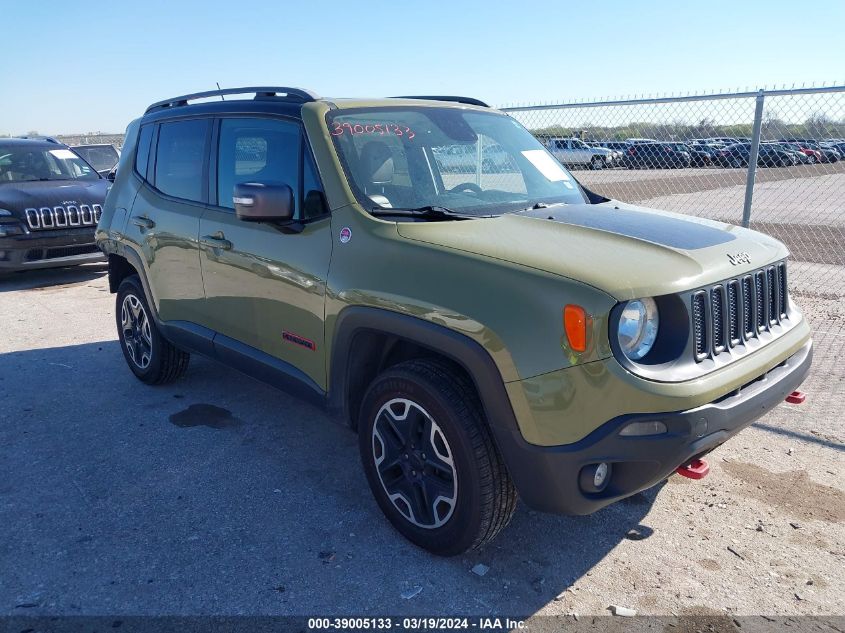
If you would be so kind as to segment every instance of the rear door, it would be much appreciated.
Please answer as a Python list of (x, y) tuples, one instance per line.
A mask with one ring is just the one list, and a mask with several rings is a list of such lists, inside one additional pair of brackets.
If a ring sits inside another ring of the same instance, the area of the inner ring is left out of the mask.
[[(283, 361), (302, 371), (321, 387), (325, 389), (324, 308), (326, 284), (332, 246), (329, 214), (316, 169), (299, 122), (291, 119), (262, 116), (222, 118), (215, 123), (210, 190), (211, 203), (200, 221), (199, 240), (209, 326), (225, 338), (215, 337), (215, 345), (232, 345), (233, 341), (248, 347), (236, 347), (241, 353), (260, 358), (262, 353)], [(240, 221), (235, 214), (232, 199), (234, 185), (242, 182), (258, 182), (290, 185), (296, 193), (296, 224), (286, 226)]]
[(201, 323), (204, 295), (197, 243), (200, 218), (205, 209), (207, 188), (207, 151), (210, 134), (210, 119), (194, 118), (145, 125), (141, 127), (135, 165), (136, 174), (144, 180), (132, 206), (125, 233), (126, 238), (135, 243), (142, 257), (155, 306), (160, 318), (165, 321), (177, 320)]

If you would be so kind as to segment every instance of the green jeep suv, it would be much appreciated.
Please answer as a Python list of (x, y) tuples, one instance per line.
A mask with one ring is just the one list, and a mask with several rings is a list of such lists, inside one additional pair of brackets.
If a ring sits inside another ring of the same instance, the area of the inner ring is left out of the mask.
[(743, 228), (624, 204), (589, 192), (518, 122), (476, 100), (457, 97), (415, 97), (369, 100), (325, 99), (299, 88), (257, 87), (181, 96), (154, 104), (127, 128), (124, 150), (97, 231), (97, 243), (108, 256), (110, 289), (116, 293), (116, 326), (127, 364), (142, 382), (159, 385), (185, 373), (191, 352), (211, 357), (271, 384), (296, 391), (323, 404), (357, 432), (364, 471), (379, 507), (399, 532), (424, 549), (452, 556), (490, 541), (508, 523), (518, 498), (541, 511), (585, 514), (653, 486), (677, 471), (703, 475), (705, 455), (785, 399), (806, 377), (812, 357), (809, 326), (787, 292), (787, 248), (770, 237)]

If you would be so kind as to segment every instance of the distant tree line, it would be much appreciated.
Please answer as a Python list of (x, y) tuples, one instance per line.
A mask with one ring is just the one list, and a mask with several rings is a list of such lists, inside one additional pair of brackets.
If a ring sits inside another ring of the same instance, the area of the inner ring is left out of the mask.
[[(753, 123), (729, 124), (719, 124), (712, 120), (705, 118), (695, 124), (680, 122), (630, 122), (623, 125), (611, 126), (596, 125), (588, 123), (582, 126), (568, 127), (561, 124), (529, 129), (537, 137), (543, 139), (551, 137), (578, 137), (588, 141), (623, 141), (629, 138), (648, 138), (679, 141), (696, 138), (723, 137), (752, 137)], [(836, 138), (845, 138), (845, 120), (836, 121), (823, 114), (814, 114), (802, 123), (788, 123), (769, 113), (764, 113), (761, 131), (761, 140), (776, 140), (782, 138), (811, 138), (815, 139)]]

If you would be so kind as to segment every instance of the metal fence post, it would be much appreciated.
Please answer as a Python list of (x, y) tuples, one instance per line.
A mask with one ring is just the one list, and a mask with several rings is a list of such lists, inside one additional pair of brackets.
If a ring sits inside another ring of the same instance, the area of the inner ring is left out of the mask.
[(748, 228), (750, 224), (752, 200), (755, 181), (762, 125), (763, 110), (764, 104), (764, 90), (761, 89), (757, 95), (750, 151), (744, 203), (743, 211), (742, 226)]

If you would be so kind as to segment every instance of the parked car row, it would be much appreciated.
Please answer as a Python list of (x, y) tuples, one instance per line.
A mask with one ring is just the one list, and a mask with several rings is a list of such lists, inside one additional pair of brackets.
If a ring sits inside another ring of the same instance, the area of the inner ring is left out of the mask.
[[(579, 139), (551, 138), (545, 144), (561, 162), (567, 165), (587, 164), (594, 169), (608, 167), (626, 167), (630, 169), (704, 167), (710, 166), (739, 168), (749, 166), (751, 151), (751, 139), (744, 137), (712, 137), (692, 139), (683, 142), (641, 138), (631, 138), (624, 141), (594, 141), (586, 142)], [(834, 163), (845, 157), (845, 139), (820, 140), (785, 138), (761, 142), (758, 152), (757, 165), (763, 167), (787, 167), (803, 164)], [(604, 151), (613, 155), (613, 160), (601, 158), (596, 154), (592, 154), (587, 163), (582, 157), (576, 160), (572, 153), (572, 146), (579, 147), (582, 154), (588, 150), (595, 152)]]

